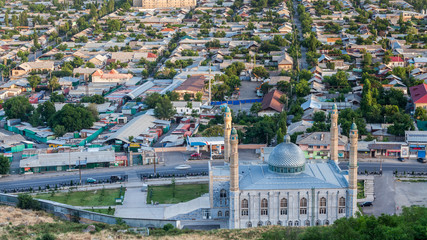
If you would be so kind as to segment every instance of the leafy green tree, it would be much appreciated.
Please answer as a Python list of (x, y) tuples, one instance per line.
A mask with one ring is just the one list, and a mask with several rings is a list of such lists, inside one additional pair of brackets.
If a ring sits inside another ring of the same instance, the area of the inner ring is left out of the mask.
[(40, 84), (41, 80), (40, 76), (36, 75), (31, 75), (28, 79), (28, 81), (33, 90), (34, 91), (36, 87)]
[(0, 155), (0, 175), (3, 174), (8, 174), (10, 169), (10, 163), (8, 158), (3, 155)]
[(60, 137), (62, 137), (66, 132), (65, 127), (62, 125), (56, 125), (53, 130), (53, 131), (55, 135), (55, 136)]
[(326, 114), (322, 111), (318, 111), (320, 112), (315, 112), (313, 116), (313, 121), (318, 122), (325, 122), (326, 120)]
[(277, 132), (277, 138), (276, 136), (277, 140), (277, 144), (279, 144), (283, 142), (284, 142), (284, 136), (282, 132), (282, 130), (280, 127)]
[(369, 53), (365, 53), (363, 57), (363, 62), (364, 64), (369, 66), (370, 65), (372, 64), (372, 55)]
[(185, 93), (183, 97), (184, 99), (184, 101), (190, 101), (191, 99), (191, 95), (187, 93)]
[(257, 115), (259, 111), (260, 112), (262, 110), (262, 106), (261, 103), (257, 102), (253, 104), (252, 105), (250, 109), (250, 112), (255, 115)]
[(149, 108), (155, 108), (157, 103), (159, 102), (162, 97), (160, 94), (155, 92), (156, 93), (153, 93), (149, 95), (145, 98), (144, 102), (147, 106)]
[(167, 94), (170, 100), (173, 101), (178, 101), (180, 96), (179, 93), (178, 93), (174, 91), (170, 92), (167, 93)]
[(54, 90), (59, 88), (60, 86), (58, 79), (56, 76), (52, 76), (51, 80), (50, 78), (48, 84), (48, 85), (51, 90), (52, 93)]
[(215, 125), (206, 129), (202, 132), (202, 136), (209, 137), (214, 137), (223, 136), (224, 130), (222, 125)]
[(65, 96), (63, 94), (59, 94), (55, 92), (53, 92), (50, 97), (50, 101), (53, 102), (65, 102)]
[(261, 78), (267, 78), (269, 77), (269, 73), (268, 72), (263, 66), (259, 66), (254, 68), (252, 73), (257, 76)]
[(63, 108), (55, 113), (48, 121), (49, 126), (52, 128), (56, 127), (58, 125), (62, 125), (67, 132), (80, 131), (81, 129), (88, 128), (92, 127), (96, 119), (93, 115), (90, 110), (82, 105), (78, 104), (66, 104)]
[(173, 117), (176, 112), (174, 108), (172, 103), (168, 97), (169, 96), (165, 96), (161, 98), (159, 102), (156, 103), (156, 107), (154, 109), (154, 113), (157, 118), (164, 119), (169, 119)]
[(42, 122), (48, 122), (49, 119), (54, 115), (56, 111), (54, 103), (51, 102), (51, 101), (47, 101), (38, 106), (36, 111), (40, 113), (40, 117)]
[(196, 95), (195, 100), (201, 102), (202, 102), (203, 93), (201, 92), (197, 92)]
[(5, 101), (4, 105), (3, 105), (5, 112), (6, 116), (10, 119), (20, 119), (23, 121), (27, 121), (31, 115), (31, 114), (34, 109), (34, 108), (29, 102), (28, 98), (27, 98), (23, 96), (16, 96), (18, 97), (13, 97)]
[(427, 110), (425, 110), (425, 109), (421, 107), (417, 107), (415, 111), (414, 117), (418, 120), (425, 121), (427, 121)]
[(310, 92), (310, 87), (308, 83), (308, 81), (304, 80), (300, 80), (295, 86), (295, 91), (297, 95), (297, 96), (302, 97), (307, 96)]

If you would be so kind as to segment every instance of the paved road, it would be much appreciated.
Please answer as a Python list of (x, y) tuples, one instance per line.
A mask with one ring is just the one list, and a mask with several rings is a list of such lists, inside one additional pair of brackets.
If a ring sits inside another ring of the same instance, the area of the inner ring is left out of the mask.
[[(303, 40), (302, 27), (297, 10), (298, 2), (296, 1), (293, 2), (294, 6), (294, 11), (295, 13), (294, 18), (294, 22), (298, 30), (298, 35), (301, 42)], [(306, 60), (306, 54), (307, 50), (304, 46), (300, 46), (301, 50), (301, 54), (302, 56), (300, 62), (299, 60), (300, 70), (309, 68)]]
[[(38, 189), (39, 186), (42, 187), (49, 185), (53, 186), (68, 183), (72, 180), (74, 183), (79, 182), (79, 172), (60, 172), (58, 173), (52, 173), (29, 175), (24, 175), (16, 176), (0, 179), (0, 191), (21, 188), (29, 188)], [(82, 170), (82, 181), (90, 177), (98, 180), (109, 179), (111, 175), (129, 175), (130, 180), (137, 180), (137, 176), (141, 174), (150, 174), (154, 172), (153, 165), (147, 166), (137, 166), (125, 168), (111, 168), (88, 170)], [(206, 161), (190, 163), (192, 167), (187, 170), (175, 170), (176, 165), (167, 166), (159, 165), (156, 168), (158, 174), (177, 174), (208, 172), (208, 165)], [(413, 171), (420, 172), (427, 172), (427, 165), (423, 165), (419, 163), (402, 164), (400, 163), (383, 163), (383, 172), (391, 172), (396, 170), (409, 172)], [(370, 172), (375, 171), (379, 171), (379, 163), (369, 163), (359, 162), (359, 172), (366, 170)], [(346, 171), (348, 163), (342, 162), (339, 166)], [(222, 165), (222, 162), (214, 162), (214, 165)]]

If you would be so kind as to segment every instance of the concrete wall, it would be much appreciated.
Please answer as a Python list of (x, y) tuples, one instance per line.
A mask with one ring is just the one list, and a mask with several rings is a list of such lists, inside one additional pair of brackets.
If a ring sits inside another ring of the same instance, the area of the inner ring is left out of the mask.
[(164, 212), (164, 218), (170, 218), (181, 214), (185, 214), (196, 210), (202, 208), (210, 208), (209, 197), (210, 196), (203, 196), (198, 198), (197, 198), (187, 202), (180, 203), (165, 207)]
[[(78, 209), (72, 206), (46, 200), (36, 200), (39, 201), (42, 209), (59, 217), (62, 219), (67, 220), (78, 219), (82, 223), (90, 224), (96, 222), (111, 224), (116, 224), (117, 219), (113, 216)], [(159, 228), (169, 223), (178, 228), (181, 228), (180, 221), (174, 220), (143, 219), (131, 218), (121, 218), (125, 223), (131, 227), (154, 227)], [(18, 203), (17, 196), (13, 195), (5, 194), (0, 194), (0, 204), (10, 205), (14, 206)]]

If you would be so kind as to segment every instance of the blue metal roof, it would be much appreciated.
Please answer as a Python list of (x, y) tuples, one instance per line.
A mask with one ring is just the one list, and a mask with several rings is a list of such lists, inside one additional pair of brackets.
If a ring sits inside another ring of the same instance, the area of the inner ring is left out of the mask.
[(330, 162), (315, 162), (307, 163), (304, 171), (297, 174), (284, 174), (269, 172), (267, 164), (247, 165), (239, 165), (240, 179), (239, 185), (241, 190), (274, 190), (297, 189), (308, 189), (315, 188), (319, 189), (332, 188), (334, 189), (339, 188), (348, 188), (348, 181), (345, 177), (348, 173), (345, 171), (341, 171), (334, 162), (328, 161)]

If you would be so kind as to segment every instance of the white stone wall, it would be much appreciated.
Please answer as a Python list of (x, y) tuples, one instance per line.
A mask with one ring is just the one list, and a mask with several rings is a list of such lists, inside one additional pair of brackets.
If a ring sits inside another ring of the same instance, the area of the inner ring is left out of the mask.
[[(241, 216), (241, 211), (238, 212), (240, 220), (240, 228), (247, 228), (249, 221), (253, 226), (257, 226), (259, 222), (263, 225), (267, 225), (268, 221), (272, 225), (278, 225), (279, 220), (283, 226), (288, 226), (291, 220), (294, 227), (297, 220), (300, 226), (305, 226), (306, 219), (310, 222), (310, 226), (316, 225), (317, 221), (321, 225), (325, 225), (327, 221), (331, 224), (338, 218), (346, 217), (346, 213), (338, 213), (338, 202), (340, 197), (346, 197), (346, 189), (303, 189), (285, 191), (287, 190), (270, 191), (266, 190), (260, 191), (241, 191), (239, 198), (239, 204), (244, 199), (249, 200), (249, 216)], [(282, 198), (287, 198), (288, 202), (287, 215), (280, 215), (280, 202)], [(321, 197), (326, 197), (326, 214), (319, 214), (319, 202)], [(307, 199), (307, 214), (300, 214), (300, 199), (304, 197)], [(261, 200), (264, 198), (268, 200), (268, 215), (261, 215)]]

